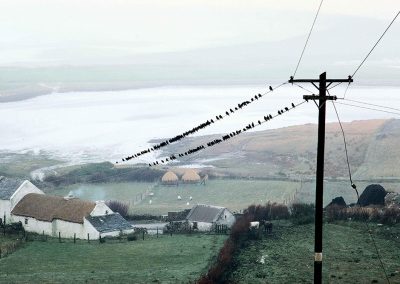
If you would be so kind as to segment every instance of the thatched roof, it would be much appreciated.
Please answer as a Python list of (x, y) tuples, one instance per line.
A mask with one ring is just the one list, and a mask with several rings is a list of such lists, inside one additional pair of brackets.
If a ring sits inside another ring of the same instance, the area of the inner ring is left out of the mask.
[(94, 202), (77, 199), (66, 199), (62, 197), (31, 193), (24, 196), (18, 204), (14, 208), (11, 213), (15, 215), (27, 217), (32, 217), (38, 220), (51, 222), (53, 219), (57, 219), (77, 223), (83, 223), (84, 217), (88, 216), (92, 212), (96, 205)]
[(203, 222), (212, 223), (217, 221), (219, 217), (226, 208), (217, 206), (205, 205), (200, 204), (195, 206), (194, 206), (188, 214), (186, 218), (188, 221), (197, 222)]
[(166, 183), (172, 182), (176, 182), (178, 181), (178, 177), (177, 176), (174, 172), (170, 171), (169, 171), (165, 173), (162, 178), (162, 182), (168, 182)]
[(196, 182), (200, 181), (200, 177), (196, 171), (192, 169), (187, 169), (182, 177), (182, 181), (187, 182)]

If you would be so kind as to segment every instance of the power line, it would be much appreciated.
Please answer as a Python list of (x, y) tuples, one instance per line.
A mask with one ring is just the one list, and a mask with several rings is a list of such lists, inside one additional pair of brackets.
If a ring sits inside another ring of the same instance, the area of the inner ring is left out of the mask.
[(152, 163), (148, 163), (150, 167), (159, 165), (173, 161), (179, 158), (194, 154), (207, 148), (212, 147), (223, 142), (232, 138), (245, 132), (261, 125), (297, 107), (308, 101), (305, 100), (297, 104), (292, 103), (290, 107), (286, 107), (278, 111), (276, 115), (268, 114), (261, 119), (255, 122), (250, 123), (241, 129), (236, 130), (219, 138), (213, 140), (181, 153), (171, 155), (164, 159), (159, 159)]
[(396, 19), (400, 13), (400, 11), (398, 11), (396, 15), (385, 30), (378, 40), (374, 45), (371, 50), (370, 50), (366, 56), (359, 65), (351, 76), (351, 77), (355, 77), (354, 76), (358, 71), (367, 59), (378, 44), (389, 29)]
[(342, 99), (344, 100), (357, 103), (363, 104), (371, 106), (379, 107), (381, 108), (394, 110), (400, 112), (400, 109), (398, 108), (389, 107), (376, 104), (369, 103), (361, 101), (354, 100), (350, 99)]
[[(121, 159), (122, 162), (128, 161), (132, 159), (137, 158), (145, 154), (155, 151), (172, 143), (176, 142), (209, 126), (217, 121), (221, 120), (242, 109), (248, 105), (260, 99), (264, 96), (270, 93), (288, 83), (286, 81), (274, 87), (269, 86), (269, 90), (263, 94), (259, 93), (249, 99), (237, 104), (237, 106), (227, 109), (224, 114), (216, 115), (214, 119), (214, 117), (196, 126), (191, 129), (184, 132), (162, 142), (142, 150), (130, 156)], [(120, 163), (117, 160), (116, 164)]]
[(361, 106), (347, 103), (339, 102), (338, 101), (335, 103), (339, 104), (349, 106), (355, 107), (363, 109), (373, 110), (375, 111), (387, 113), (392, 114), (399, 115), (400, 117), (400, 113), (388, 111), (378, 109), (369, 107)]
[(323, 2), (323, 0), (321, 0), (321, 1), (316, 14), (313, 21), (311, 28), (308, 35), (304, 46), (297, 64), (294, 72), (293, 77), (294, 78), (296, 74), (301, 61), (308, 43), (312, 32), (316, 21), (321, 7)]
[[(332, 101), (336, 114), (342, 133), (344, 145), (347, 164), (349, 175), (350, 182), (351, 186), (355, 191), (357, 196), (357, 203), (360, 208), (361, 206), (359, 193), (356, 186), (353, 182), (351, 172), (348, 154), (346, 141), (345, 134), (339, 115), (334, 102)], [(388, 283), (390, 284), (390, 281), (387, 274), (384, 263), (383, 264), (382, 258), (380, 254), (374, 237), (373, 236), (368, 223), (366, 219), (365, 221), (364, 219), (366, 227), (370, 237), (374, 245), (375, 250), (379, 260), (381, 268)]]

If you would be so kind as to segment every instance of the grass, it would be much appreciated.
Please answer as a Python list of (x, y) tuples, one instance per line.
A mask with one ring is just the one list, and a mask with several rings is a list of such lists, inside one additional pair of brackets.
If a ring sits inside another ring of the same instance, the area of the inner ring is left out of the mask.
[[(69, 186), (60, 190), (53, 191), (52, 194), (65, 195), (72, 191), (74, 195), (82, 199), (99, 200), (105, 200), (116, 199), (131, 203), (131, 213), (138, 214), (167, 214), (168, 211), (175, 211), (190, 208), (195, 204), (200, 203), (225, 206), (233, 210), (240, 210), (254, 203), (258, 204), (270, 201), (275, 202), (282, 202), (292, 196), (299, 184), (295, 182), (285, 181), (241, 180), (227, 180), (211, 180), (207, 182), (206, 186), (198, 185), (160, 186), (156, 186), (150, 183), (119, 183), (95, 185), (77, 185)], [(133, 206), (133, 202), (137, 196), (146, 191), (149, 190), (155, 194), (152, 197), (148, 196), (139, 204)], [(178, 195), (183, 199), (178, 201)], [(188, 200), (191, 195), (192, 201)], [(149, 204), (150, 198), (152, 202)]]
[(19, 250), (5, 258), (0, 260), (0, 283), (87, 283), (123, 283), (147, 283), (151, 282), (174, 283), (185, 283), (196, 280), (206, 269), (218, 251), (226, 236), (214, 235), (195, 235), (163, 235), (158, 238), (150, 236), (146, 236), (144, 241), (140, 240), (131, 242), (120, 242), (115, 241), (102, 244), (95, 242), (88, 243), (84, 241), (80, 241), (75, 244), (71, 242), (58, 243), (56, 239), (51, 239), (47, 242), (36, 241), (26, 243), (25, 247)]
[[(313, 283), (313, 249), (314, 233), (313, 224), (298, 226), (287, 225), (275, 226), (275, 236), (258, 241), (251, 241), (246, 249), (242, 250), (236, 258), (238, 265), (230, 277), (238, 283)], [(386, 283), (373, 245), (362, 223), (344, 222), (346, 223), (324, 224), (324, 252), (323, 275), (325, 283), (371, 283), (374, 279), (380, 283)], [(391, 283), (400, 283), (400, 243), (398, 237), (400, 226), (390, 227), (379, 227), (375, 225), (371, 225), (375, 239), (387, 271), (390, 277)], [(395, 234), (387, 234), (388, 230)]]

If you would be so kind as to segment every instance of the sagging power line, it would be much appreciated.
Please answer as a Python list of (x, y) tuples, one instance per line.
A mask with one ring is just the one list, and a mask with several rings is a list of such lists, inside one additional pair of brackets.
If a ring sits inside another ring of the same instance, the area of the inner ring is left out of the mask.
[(295, 108), (299, 106), (308, 101), (309, 100), (305, 100), (297, 104), (291, 103), (290, 107), (285, 107), (279, 110), (278, 110), (276, 114), (266, 114), (260, 119), (255, 122), (252, 122), (241, 128), (224, 135), (222, 137), (215, 139), (191, 149), (184, 152), (178, 154), (174, 154), (164, 159), (160, 159), (152, 163), (148, 163), (150, 167), (159, 165), (173, 161), (179, 158), (194, 154), (207, 148), (214, 146), (230, 139), (247, 131), (257, 127)]
[[(268, 86), (268, 91), (263, 94), (259, 93), (253, 96), (249, 99), (241, 102), (236, 105), (236, 106), (229, 108), (221, 114), (217, 115), (198, 125), (184, 132), (162, 142), (142, 150), (130, 156), (121, 159), (122, 162), (125, 162), (135, 158), (137, 158), (148, 153), (158, 150), (170, 144), (181, 140), (188, 136), (193, 134), (213, 124), (217, 121), (221, 120), (240, 110), (244, 108), (250, 104), (260, 99), (264, 96), (270, 93), (288, 83), (284, 82), (274, 87)], [(117, 160), (116, 164), (120, 163)]]

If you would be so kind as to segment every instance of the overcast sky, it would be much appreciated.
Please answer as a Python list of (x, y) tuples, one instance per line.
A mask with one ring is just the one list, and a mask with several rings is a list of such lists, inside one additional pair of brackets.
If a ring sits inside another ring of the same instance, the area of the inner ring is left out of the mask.
[[(307, 34), (320, 0), (254, 0), (250, 1), (238, 0), (203, 0), (199, 1), (189, 0), (107, 0), (0, 0), (0, 65), (29, 64), (41, 65), (52, 64), (69, 64), (68, 60), (75, 57), (80, 59), (97, 54), (100, 59), (103, 53), (110, 57), (115, 56), (148, 53), (190, 50), (207, 47), (215, 47), (260, 42), (277, 41)], [(400, 0), (325, 0), (319, 17), (338, 16), (346, 16), (377, 19), (388, 23), (399, 8)], [(326, 21), (325, 26), (316, 24), (316, 32), (326, 29)]]

